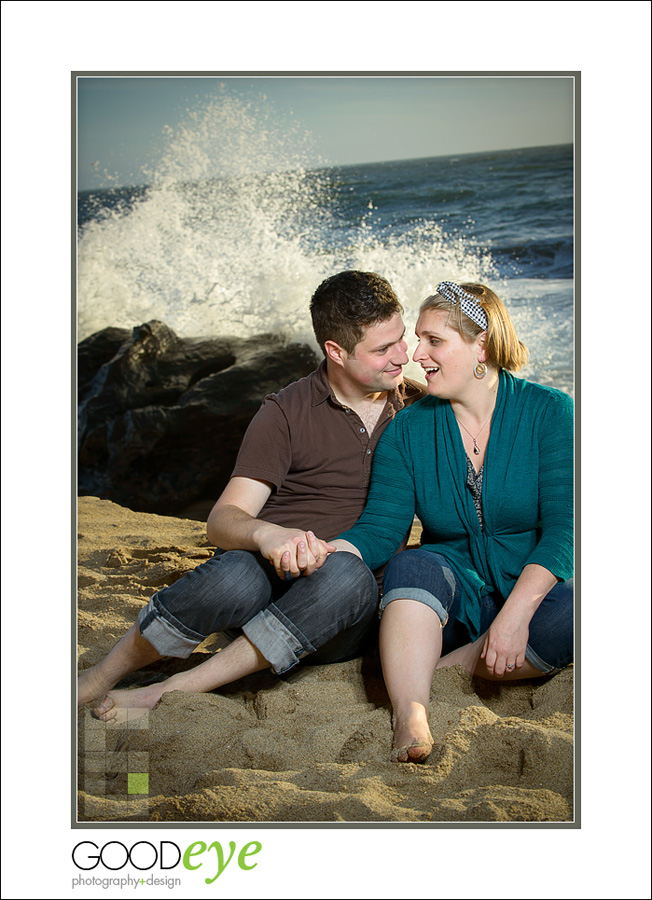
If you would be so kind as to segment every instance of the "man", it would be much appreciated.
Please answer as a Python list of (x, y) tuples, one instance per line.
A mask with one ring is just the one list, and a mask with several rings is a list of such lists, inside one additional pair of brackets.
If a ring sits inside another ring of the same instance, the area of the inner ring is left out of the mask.
[[(397, 411), (426, 393), (419, 385), (403, 380), (402, 367), (408, 362), (402, 307), (388, 282), (375, 274), (347, 270), (322, 282), (311, 299), (312, 326), (325, 358), (317, 371), (267, 398), (249, 425), (230, 481), (208, 517), (207, 535), (218, 548), (213, 558), (152, 597), (135, 624), (101, 663), (82, 673), (79, 680), (79, 704), (101, 698), (94, 711), (104, 721), (119, 722), (153, 708), (163, 693), (173, 690), (209, 691), (268, 666), (281, 675), (309, 654), (312, 662), (337, 662), (359, 655), (376, 619), (378, 591), (375, 577), (354, 554), (334, 553), (327, 542), (355, 523), (363, 508), (368, 490), (373, 452), (383, 430)], [(200, 666), (148, 687), (107, 693), (124, 675), (165, 656), (185, 658), (211, 633), (238, 630), (235, 640)]]

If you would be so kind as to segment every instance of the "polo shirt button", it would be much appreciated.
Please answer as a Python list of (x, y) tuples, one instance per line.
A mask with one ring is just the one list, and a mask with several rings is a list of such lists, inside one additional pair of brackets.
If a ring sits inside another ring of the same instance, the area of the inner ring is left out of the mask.
[(363, 428), (360, 428), (360, 433), (365, 433), (365, 428), (361, 427)]

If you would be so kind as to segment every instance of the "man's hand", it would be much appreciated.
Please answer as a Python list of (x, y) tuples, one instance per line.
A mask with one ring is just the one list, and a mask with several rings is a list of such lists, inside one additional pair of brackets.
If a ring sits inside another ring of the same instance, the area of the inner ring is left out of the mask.
[(207, 532), (210, 541), (225, 550), (239, 549), (259, 552), (272, 563), (279, 577), (285, 579), (288, 574), (292, 577), (311, 574), (323, 565), (329, 553), (335, 552), (335, 547), (317, 538), (314, 533), (281, 526), (256, 518), (270, 496), (272, 488), (270, 484), (252, 479), (237, 476), (232, 478), (212, 510), (208, 521)]
[(335, 548), (330, 544), (317, 538), (312, 531), (306, 532), (265, 523), (257, 536), (260, 553), (273, 565), (278, 576), (283, 580), (289, 574), (293, 579), (303, 574), (308, 576), (323, 565), (329, 553), (334, 552)]

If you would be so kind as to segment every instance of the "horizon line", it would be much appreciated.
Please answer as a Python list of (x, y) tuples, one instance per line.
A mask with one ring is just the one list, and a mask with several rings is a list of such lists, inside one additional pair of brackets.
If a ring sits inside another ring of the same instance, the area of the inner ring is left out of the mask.
[[(379, 165), (412, 162), (423, 160), (478, 156), (499, 153), (507, 153), (522, 150), (533, 150), (556, 147), (573, 147), (575, 141), (561, 143), (529, 145), (524, 146), (485, 150), (456, 152), (432, 155), (382, 160), (370, 160), (362, 162), (344, 163), (334, 163), (305, 166), (306, 170), (315, 172), (336, 169), (352, 168), (358, 166)], [(152, 186), (151, 182), (133, 184), (108, 185), (97, 187), (78, 189), (78, 194), (115, 190), (127, 190), (139, 188), (148, 188)]]

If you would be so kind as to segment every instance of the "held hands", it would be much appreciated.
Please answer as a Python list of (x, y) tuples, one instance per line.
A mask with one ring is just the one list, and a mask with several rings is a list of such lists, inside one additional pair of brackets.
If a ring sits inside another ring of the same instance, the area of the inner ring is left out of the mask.
[(259, 543), (260, 552), (274, 567), (279, 578), (285, 579), (288, 572), (293, 579), (302, 575), (308, 576), (323, 565), (328, 555), (338, 549), (331, 544), (317, 538), (312, 531), (305, 532), (298, 530), (271, 525), (266, 530)]
[(501, 619), (500, 613), (491, 625), (487, 633), (481, 655), (489, 672), (498, 677), (514, 672), (523, 666), (529, 634), (528, 624), (523, 622), (506, 618)]

